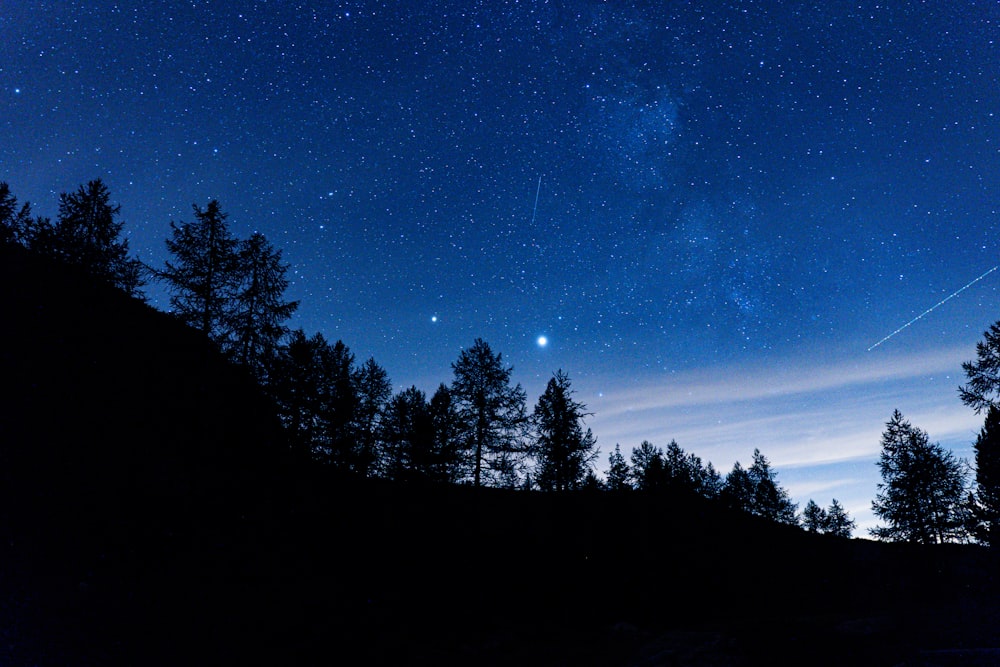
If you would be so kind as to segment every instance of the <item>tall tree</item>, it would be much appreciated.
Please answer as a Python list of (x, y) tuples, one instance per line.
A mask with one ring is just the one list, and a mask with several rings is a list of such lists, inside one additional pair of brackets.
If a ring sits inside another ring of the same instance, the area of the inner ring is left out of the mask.
[(11, 193), (8, 183), (0, 181), (0, 244), (27, 244), (27, 235), (32, 225), (31, 208), (29, 203), (18, 206), (17, 198)]
[(976, 344), (977, 359), (973, 362), (963, 362), (962, 367), (968, 380), (967, 384), (959, 387), (959, 393), (961, 400), (978, 414), (983, 410), (992, 407), (999, 407), (1000, 393), (1000, 320), (991, 325), (984, 335), (984, 339)]
[(655, 446), (648, 441), (643, 441), (639, 446), (633, 449), (630, 456), (632, 473), (636, 489), (644, 491), (652, 491), (662, 488), (665, 483), (665, 475), (664, 454), (662, 449)]
[(771, 467), (769, 462), (759, 449), (755, 449), (753, 453), (753, 463), (747, 472), (754, 487), (754, 502), (753, 513), (773, 520), (777, 522), (793, 525), (799, 524), (796, 514), (797, 506), (791, 502), (788, 492), (777, 483), (777, 474)]
[(714, 499), (720, 496), (724, 487), (724, 481), (720, 473), (716, 470), (711, 462), (708, 462), (703, 469), (701, 477), (700, 490), (701, 494), (707, 498)]
[(227, 347), (233, 358), (248, 369), (261, 382), (267, 382), (267, 366), (274, 356), (281, 340), (289, 331), (285, 324), (300, 304), (296, 301), (287, 301), (284, 296), (289, 283), (286, 276), (289, 266), (281, 262), (281, 251), (275, 249), (262, 234), (254, 232), (250, 238), (239, 243), (235, 269), (238, 284), (233, 299), (229, 326), (231, 333), (226, 339)]
[(882, 449), (878, 465), (883, 481), (878, 486), (878, 493), (871, 508), (887, 525), (869, 529), (872, 535), (881, 540), (926, 543), (941, 543), (963, 539), (967, 522), (965, 500), (966, 483), (963, 463), (938, 444), (930, 443), (927, 433), (911, 425), (896, 409), (882, 434)]
[(339, 469), (363, 473), (358, 464), (358, 431), (357, 424), (359, 404), (356, 369), (354, 363), (354, 355), (342, 341), (338, 340), (332, 346), (327, 348), (321, 359), (324, 376), (327, 381), (324, 407), (325, 413), (326, 437), (322, 453), (325, 460)]
[(240, 281), (238, 241), (230, 232), (227, 220), (228, 215), (221, 210), (218, 201), (212, 199), (203, 210), (197, 204), (193, 205), (195, 221), (178, 225), (171, 221), (171, 238), (166, 241), (167, 250), (173, 258), (157, 276), (165, 280), (171, 293), (170, 305), (180, 319), (221, 345), (226, 343), (231, 331), (235, 295)]
[(98, 179), (79, 187), (75, 192), (60, 194), (57, 220), (54, 225), (46, 220), (39, 220), (30, 226), (28, 244), (31, 249), (77, 267), (98, 279), (114, 286), (133, 296), (141, 297), (141, 288), (144, 283), (142, 263), (128, 256), (128, 240), (122, 237), (124, 223), (118, 220), (120, 206), (111, 204), (109, 189)]
[(753, 451), (753, 463), (749, 468), (743, 469), (739, 462), (735, 463), (731, 472), (727, 475), (721, 496), (729, 506), (781, 523), (798, 526), (797, 506), (791, 502), (788, 492), (777, 483), (777, 475), (772, 469), (769, 462), (759, 449)]
[(425, 394), (414, 386), (395, 394), (387, 404), (381, 426), (381, 438), (385, 446), (382, 458), (383, 475), (387, 478), (399, 481), (430, 480), (434, 475), (434, 443), (433, 422)]
[(312, 458), (319, 447), (325, 442), (327, 409), (325, 405), (330, 383), (324, 372), (323, 358), (329, 354), (329, 345), (320, 333), (309, 338), (302, 329), (291, 332), (285, 345), (280, 348), (273, 367), (269, 389), (278, 406), (278, 411), (286, 432), (292, 452), (303, 459)]
[(433, 426), (434, 450), (435, 454), (431, 474), (432, 481), (455, 483), (462, 478), (465, 468), (462, 452), (460, 418), (450, 390), (443, 382), (431, 397), (429, 404), (429, 412)]
[(825, 512), (826, 518), (823, 528), (824, 533), (846, 538), (850, 538), (856, 524), (850, 517), (844, 508), (837, 499), (833, 499), (831, 504)]
[(632, 476), (631, 471), (620, 449), (620, 445), (616, 443), (614, 451), (608, 457), (609, 466), (606, 478), (606, 485), (608, 490), (619, 491), (632, 488), (631, 480)]
[(726, 475), (720, 498), (730, 508), (752, 513), (755, 507), (755, 486), (748, 473), (737, 460), (730, 472)]
[(274, 364), (272, 382), (269, 389), (278, 405), (279, 414), (288, 432), (291, 447), (296, 453), (334, 466), (342, 470), (356, 470), (356, 421), (358, 401), (354, 375), (353, 355), (340, 340), (331, 346), (319, 332), (308, 338), (300, 328), (289, 335), (287, 344), (280, 349)]
[(579, 488), (597, 455), (596, 441), (590, 429), (584, 430), (583, 421), (588, 414), (585, 405), (573, 399), (568, 375), (559, 369), (549, 381), (544, 392), (539, 398), (533, 413), (536, 441), (535, 450), (537, 459), (536, 482), (542, 490), (566, 491)]
[(519, 461), (524, 455), (524, 442), (527, 419), (525, 406), (526, 394), (519, 384), (511, 386), (512, 367), (504, 367), (501, 353), (494, 354), (487, 343), (477, 338), (472, 347), (462, 351), (457, 361), (452, 364), (453, 376), (451, 391), (462, 426), (464, 446), (471, 454), (474, 486), (482, 486), (484, 474), (495, 484), (503, 486), (516, 486)]
[(826, 532), (828, 517), (827, 512), (817, 504), (814, 500), (810, 499), (803, 510), (802, 517), (802, 527), (809, 532), (818, 533), (822, 533)]
[(1000, 546), (1000, 408), (989, 406), (984, 424), (975, 442), (976, 486), (974, 497), (973, 510), (975, 515), (977, 538), (992, 547)]
[(693, 453), (688, 453), (673, 440), (668, 445), (663, 456), (666, 483), (674, 488), (687, 490), (710, 498), (717, 497), (721, 487), (721, 479), (710, 462), (706, 468), (699, 456)]
[[(355, 422), (355, 453), (351, 467), (362, 476), (374, 475), (379, 456), (380, 421), (387, 403), (392, 395), (392, 386), (387, 373), (373, 358), (369, 358), (354, 374), (354, 380), (356, 399)], [(423, 393), (420, 398), (426, 403)]]

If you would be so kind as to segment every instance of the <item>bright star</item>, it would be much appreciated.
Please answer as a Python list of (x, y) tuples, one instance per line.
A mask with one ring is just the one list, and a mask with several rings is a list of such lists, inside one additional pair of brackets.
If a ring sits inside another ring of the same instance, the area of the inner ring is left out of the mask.
[(438, 321), (438, 317), (435, 315), (431, 317), (431, 321), (432, 323), (436, 323)]
[(538, 337), (536, 342), (539, 347), (546, 347), (548, 343), (548, 341), (547, 337), (543, 335)]

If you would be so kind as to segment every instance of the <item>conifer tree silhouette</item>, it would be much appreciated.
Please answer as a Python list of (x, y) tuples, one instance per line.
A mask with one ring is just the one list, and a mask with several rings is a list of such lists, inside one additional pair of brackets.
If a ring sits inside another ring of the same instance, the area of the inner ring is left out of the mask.
[(597, 455), (596, 441), (590, 429), (584, 430), (582, 423), (587, 414), (585, 405), (573, 399), (568, 375), (559, 369), (549, 381), (544, 392), (539, 398), (533, 413), (533, 418), (536, 435), (535, 452), (537, 463), (535, 481), (542, 490), (566, 491), (579, 488)]
[(185, 323), (200, 331), (221, 346), (226, 346), (231, 330), (236, 295), (240, 280), (239, 269), (238, 241), (230, 232), (227, 220), (228, 215), (221, 210), (218, 200), (211, 200), (205, 209), (193, 204), (195, 222), (177, 224), (171, 221), (171, 237), (166, 242), (168, 252), (172, 255), (173, 261), (168, 260), (164, 269), (158, 272), (158, 277), (165, 281), (171, 294), (170, 303), (174, 313)]
[(520, 384), (512, 386), (510, 382), (513, 367), (504, 367), (501, 354), (493, 352), (485, 341), (477, 339), (471, 347), (462, 351), (457, 361), (452, 364), (454, 378), (451, 388), (462, 430), (463, 447), (470, 453), (474, 486), (479, 487), (484, 483), (484, 472), (488, 482), (512, 488), (517, 484), (519, 466), (525, 454), (525, 440), (527, 421), (525, 405), (526, 395)]

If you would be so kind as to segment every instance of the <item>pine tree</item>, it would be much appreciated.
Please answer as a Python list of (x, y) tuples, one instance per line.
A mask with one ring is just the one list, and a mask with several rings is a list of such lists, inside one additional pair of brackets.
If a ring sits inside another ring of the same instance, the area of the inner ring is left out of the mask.
[(882, 449), (878, 465), (883, 481), (878, 486), (878, 494), (872, 504), (874, 513), (889, 524), (871, 529), (871, 534), (881, 540), (914, 542), (927, 544), (954, 541), (964, 538), (967, 524), (965, 500), (965, 473), (963, 463), (939, 445), (930, 443), (927, 433), (905, 421), (901, 413), (895, 410), (882, 435)]
[(687, 490), (709, 498), (715, 498), (721, 489), (722, 482), (720, 476), (710, 464), (704, 466), (700, 457), (693, 453), (687, 453), (679, 446), (677, 442), (672, 440), (668, 445), (663, 456), (665, 478), (667, 483), (673, 488)]
[(826, 532), (828, 523), (828, 513), (810, 498), (803, 511), (802, 516), (802, 527), (809, 532), (818, 533), (822, 533)]
[(32, 226), (31, 207), (29, 203), (18, 206), (17, 198), (11, 193), (8, 183), (0, 181), (0, 244), (15, 244), (26, 245), (28, 233)]
[(631, 471), (620, 449), (620, 445), (616, 444), (614, 450), (609, 456), (609, 466), (606, 478), (606, 485), (609, 490), (616, 491), (631, 489), (632, 487), (631, 481), (632, 477)]
[(823, 532), (836, 536), (846, 538), (850, 538), (856, 524), (854, 520), (850, 518), (846, 511), (837, 499), (833, 499), (831, 504), (825, 512), (826, 516), (823, 526)]
[(517, 485), (519, 468), (525, 452), (525, 435), (527, 420), (525, 405), (526, 395), (520, 384), (510, 386), (513, 367), (504, 367), (501, 353), (494, 354), (487, 343), (477, 338), (472, 347), (461, 352), (458, 360), (452, 364), (454, 378), (451, 388), (462, 428), (462, 439), (472, 461), (473, 483), (476, 487), (483, 485), (484, 477), (495, 485), (513, 488)]
[(392, 397), (386, 406), (381, 426), (381, 438), (385, 445), (382, 460), (383, 475), (390, 480), (405, 481), (431, 480), (434, 475), (434, 443), (433, 422), (425, 394), (413, 386)]
[(362, 476), (369, 476), (374, 474), (379, 457), (379, 444), (380, 422), (384, 409), (392, 394), (392, 386), (387, 373), (373, 358), (369, 358), (354, 374), (354, 383), (356, 388), (357, 404), (355, 415), (356, 430), (355, 456), (351, 467)]
[(998, 402), (1000, 395), (1000, 321), (993, 324), (984, 334), (984, 339), (976, 344), (977, 358), (975, 362), (963, 362), (962, 367), (969, 382), (959, 388), (960, 399), (978, 414), (983, 410), (994, 406), (999, 407)]
[(429, 412), (433, 428), (434, 448), (435, 456), (431, 475), (432, 481), (454, 483), (463, 478), (465, 467), (462, 452), (460, 419), (449, 388), (442, 382), (431, 398), (429, 404)]
[(535, 450), (537, 459), (536, 482), (542, 490), (566, 491), (579, 488), (597, 455), (596, 442), (590, 429), (583, 430), (582, 422), (587, 415), (586, 406), (573, 399), (568, 376), (559, 369), (549, 381), (534, 410), (533, 419), (536, 432), (536, 443)]
[(747, 469), (747, 473), (754, 488), (753, 513), (773, 520), (777, 522), (792, 525), (797, 525), (796, 506), (790, 499), (788, 492), (778, 485), (776, 473), (772, 470), (766, 457), (756, 448), (753, 453), (753, 464)]
[(277, 404), (279, 416), (284, 426), (292, 453), (302, 459), (310, 459), (324, 442), (326, 410), (324, 406), (328, 380), (324, 375), (322, 359), (327, 353), (328, 344), (319, 332), (310, 338), (299, 328), (291, 333), (285, 345), (280, 348), (273, 367), (269, 389)]
[(634, 448), (630, 456), (633, 477), (637, 490), (652, 491), (663, 488), (666, 482), (663, 450), (655, 446), (648, 441), (643, 441), (638, 447)]
[(354, 356), (343, 342), (338, 340), (321, 355), (321, 360), (324, 376), (327, 381), (324, 406), (325, 414), (326, 436), (321, 458), (341, 470), (361, 473), (357, 448), (358, 436), (357, 424), (359, 403)]
[(992, 547), (1000, 546), (1000, 408), (989, 406), (984, 425), (975, 441), (976, 487), (973, 505), (977, 528), (977, 538)]
[(280, 349), (275, 361), (269, 390), (277, 403), (279, 415), (286, 429), (292, 451), (303, 458), (309, 458), (332, 465), (342, 470), (354, 470), (356, 437), (355, 423), (358, 401), (354, 380), (353, 355), (340, 340), (331, 346), (319, 332), (308, 338), (300, 328), (289, 335), (287, 344)]
[(710, 461), (703, 469), (700, 484), (700, 493), (707, 498), (712, 499), (718, 498), (721, 494), (724, 487), (724, 482), (720, 473), (716, 470)]
[(781, 523), (798, 526), (798, 518), (796, 514), (796, 505), (792, 503), (787, 491), (778, 485), (776, 473), (771, 469), (770, 464), (758, 448), (753, 451), (753, 463), (748, 469), (743, 469), (739, 462), (735, 463), (733, 469), (727, 476), (720, 496), (728, 506)]
[(748, 473), (737, 460), (730, 472), (726, 476), (720, 497), (725, 504), (730, 508), (752, 513), (755, 507), (755, 486)]
[(99, 178), (79, 187), (76, 192), (60, 194), (58, 216), (54, 225), (43, 218), (26, 227), (21, 223), (21, 233), (28, 235), (27, 244), (32, 250), (79, 268), (100, 281), (110, 284), (132, 296), (141, 297), (141, 288), (144, 283), (142, 263), (128, 257), (128, 240), (121, 236), (124, 223), (118, 220), (120, 206), (110, 204), (110, 191)]
[(175, 314), (185, 323), (200, 331), (220, 345), (226, 345), (231, 335), (235, 299), (240, 280), (238, 249), (238, 241), (230, 232), (225, 214), (216, 200), (211, 200), (204, 210), (194, 204), (195, 222), (178, 225), (171, 221), (171, 238), (166, 241), (167, 249), (174, 259), (166, 262), (166, 268), (157, 274), (166, 282), (171, 293), (170, 304)]
[(232, 301), (233, 310), (228, 323), (232, 333), (225, 337), (226, 347), (236, 361), (247, 368), (260, 382), (267, 383), (267, 367), (275, 355), (281, 339), (289, 332), (284, 322), (289, 319), (299, 305), (297, 301), (285, 301), (284, 294), (289, 284), (286, 276), (289, 266), (281, 262), (281, 250), (275, 250), (262, 234), (254, 232), (249, 239), (240, 243), (235, 270), (239, 282)]

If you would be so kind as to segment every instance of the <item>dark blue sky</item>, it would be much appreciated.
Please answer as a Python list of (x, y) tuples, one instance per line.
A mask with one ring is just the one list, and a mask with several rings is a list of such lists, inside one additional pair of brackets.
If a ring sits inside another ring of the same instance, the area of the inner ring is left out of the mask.
[[(415, 383), (426, 391), (450, 378), (450, 362), (478, 336), (505, 355), (534, 402), (551, 372), (563, 368), (594, 413), (592, 424), (604, 450), (672, 438), (724, 469), (760, 446), (798, 495), (853, 497), (856, 515), (873, 496), (878, 434), (895, 407), (934, 438), (967, 450), (978, 421), (955, 397), (962, 370), (983, 330), (1000, 316), (1000, 271), (989, 276), (870, 352), (869, 346), (1000, 262), (996, 234), (1000, 219), (1000, 6), (996, 2), (870, 3), (691, 3), (505, 2), (453, 3), (159, 2), (13, 2), (0, 19), (0, 177), (39, 213), (55, 215), (57, 195), (97, 176), (108, 183), (139, 257), (160, 266), (170, 220), (191, 220), (191, 204), (218, 198), (238, 236), (263, 231), (294, 267), (292, 295), (303, 303), (293, 325), (343, 340), (362, 358), (374, 355), (399, 387)], [(829, 435), (845, 420), (858, 432)]]

